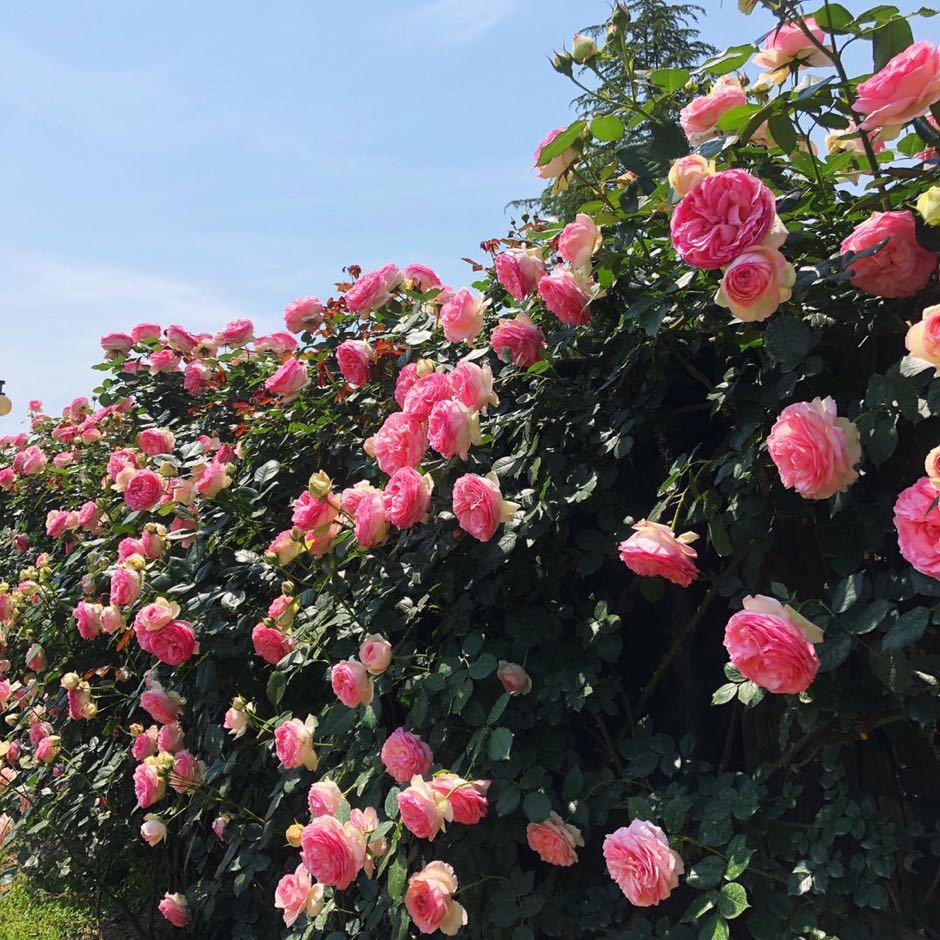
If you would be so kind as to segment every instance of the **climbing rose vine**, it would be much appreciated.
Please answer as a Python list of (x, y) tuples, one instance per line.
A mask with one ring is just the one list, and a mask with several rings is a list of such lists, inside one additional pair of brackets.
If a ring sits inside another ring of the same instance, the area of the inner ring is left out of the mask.
[[(106, 895), (151, 933), (233, 938), (458, 936), (496, 938), (927, 938), (937, 923), (936, 723), (940, 668), (933, 626), (940, 617), (940, 291), (937, 286), (940, 53), (892, 6), (853, 15), (833, 2), (810, 14), (794, 2), (768, 1), (779, 28), (694, 68), (635, 69), (627, 8), (617, 5), (603, 36), (578, 35), (554, 67), (592, 89), (597, 111), (546, 134), (533, 159), (557, 213), (526, 214), (508, 237), (485, 242), (464, 283), (447, 285), (425, 264), (388, 264), (286, 305), (283, 331), (261, 336), (247, 319), (208, 335), (195, 324), (126, 323), (102, 338), (101, 387), (52, 416), (31, 401), (28, 431), (0, 440), (1, 628), (0, 838), (19, 863)], [(850, 77), (842, 51), (868, 44), (873, 74)]]

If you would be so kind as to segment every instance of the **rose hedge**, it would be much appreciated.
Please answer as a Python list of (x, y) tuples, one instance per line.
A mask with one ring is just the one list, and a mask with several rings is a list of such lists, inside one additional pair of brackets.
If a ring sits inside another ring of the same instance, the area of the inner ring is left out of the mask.
[[(479, 937), (864, 938), (933, 936), (937, 917), (936, 724), (940, 667), (933, 632), (940, 594), (940, 467), (934, 447), (940, 402), (936, 157), (940, 51), (920, 41), (893, 6), (854, 16), (830, 2), (809, 18), (792, 3), (768, 3), (784, 25), (760, 44), (729, 49), (698, 68), (635, 73), (627, 44), (628, 11), (615, 7), (603, 50), (584, 35), (554, 65), (584, 84), (606, 57), (621, 56), (627, 84), (597, 87), (598, 115), (552, 132), (536, 151), (536, 169), (558, 191), (575, 182), (595, 193), (574, 220), (526, 219), (510, 237), (481, 246), (491, 256), (470, 288), (450, 289), (423, 265), (358, 272), (326, 303), (302, 297), (285, 310), (287, 332), (259, 338), (244, 320), (213, 336), (147, 323), (105, 337), (97, 410), (79, 398), (56, 420), (32, 403), (31, 433), (4, 439), (0, 608), (5, 642), (2, 832), (22, 863), (108, 894), (134, 914), (141, 936), (182, 929), (213, 937), (402, 937), (437, 932)], [(870, 40), (877, 74), (863, 81), (845, 74), (844, 46)], [(617, 141), (617, 162), (598, 170), (590, 154)], [(764, 72), (750, 83), (742, 71), (751, 59)]]

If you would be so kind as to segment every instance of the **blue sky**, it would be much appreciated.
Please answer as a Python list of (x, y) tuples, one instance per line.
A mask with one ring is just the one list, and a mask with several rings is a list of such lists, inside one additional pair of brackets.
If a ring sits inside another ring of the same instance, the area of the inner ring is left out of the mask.
[[(283, 304), (305, 292), (328, 296), (346, 264), (427, 263), (457, 287), (470, 278), (461, 256), (480, 257), (480, 239), (506, 233), (505, 203), (539, 192), (531, 167), (533, 148), (549, 129), (567, 123), (573, 86), (551, 69), (546, 57), (583, 25), (606, 18), (607, 0), (361, 0), (354, 5), (306, 0), (128, 3), (124, 0), (0, 6), (0, 106), (5, 132), (0, 157), (0, 375), (16, 405), (12, 416), (0, 420), (0, 432), (12, 433), (21, 423), (27, 399), (39, 397), (52, 409), (93, 387), (100, 334), (148, 319), (210, 331), (239, 316), (252, 317), (261, 331), (278, 328)], [(709, 11), (702, 33), (719, 47), (749, 40), (770, 26), (766, 15), (740, 16), (734, 0), (700, 0)]]

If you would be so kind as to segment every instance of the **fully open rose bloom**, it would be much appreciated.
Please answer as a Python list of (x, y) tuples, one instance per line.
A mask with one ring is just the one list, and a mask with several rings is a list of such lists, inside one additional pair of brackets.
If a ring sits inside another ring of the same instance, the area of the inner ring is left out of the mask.
[(397, 799), (402, 824), (416, 837), (433, 841), (437, 834), (445, 829), (445, 822), (453, 821), (453, 809), (447, 797), (436, 792), (427, 781), (416, 775), (412, 779), (410, 785), (398, 794)]
[(37, 475), (46, 467), (48, 460), (44, 452), (36, 445), (32, 445), (17, 453), (13, 460), (12, 469), (17, 475), (26, 477)]
[(498, 480), (495, 474), (491, 472), (484, 477), (476, 474), (465, 474), (456, 481), (453, 488), (453, 509), (461, 529), (479, 541), (484, 542), (492, 538), (500, 524), (511, 521), (518, 509), (518, 504), (507, 501), (502, 498)]
[(542, 358), (542, 350), (548, 346), (541, 330), (526, 313), (520, 313), (514, 318), (502, 318), (491, 335), (490, 346), (503, 361), (510, 360), (517, 366), (527, 368), (533, 365)]
[(382, 544), (386, 541), (388, 533), (388, 521), (385, 515), (384, 499), (381, 491), (369, 487), (355, 500), (355, 508), (350, 511), (348, 499), (343, 505), (344, 511), (352, 512), (354, 519), (354, 532), (358, 545), (363, 549), (368, 549)]
[(434, 776), (429, 782), (431, 789), (449, 801), (452, 809), (454, 822), (464, 825), (474, 825), (486, 816), (488, 807), (486, 795), (490, 785), (490, 780), (480, 780), (468, 781), (453, 773), (441, 773)]
[(164, 493), (163, 479), (150, 469), (142, 469), (133, 473), (126, 485), (124, 492), (124, 500), (130, 509), (137, 511), (149, 510), (155, 507), (160, 500)]
[(405, 395), (403, 411), (410, 416), (420, 421), (426, 421), (432, 409), (437, 402), (449, 399), (452, 395), (450, 376), (440, 372), (431, 372), (423, 376), (417, 377)]
[(912, 212), (902, 211), (874, 212), (870, 218), (858, 226), (841, 244), (840, 253), (859, 252), (875, 247), (887, 239), (887, 244), (868, 256), (852, 261), (850, 265), (852, 285), (865, 292), (876, 296), (892, 298), (912, 296), (924, 287), (937, 267), (937, 256), (918, 245), (915, 236), (915, 222)]
[(377, 270), (361, 275), (345, 295), (346, 306), (353, 313), (364, 313), (377, 310), (389, 300), (392, 292), (402, 279), (398, 268), (393, 264), (388, 264)]
[(149, 456), (155, 456), (172, 453), (175, 445), (175, 436), (172, 431), (166, 428), (149, 428), (140, 432), (138, 436), (138, 445), (143, 452)]
[(564, 128), (553, 129), (539, 144), (534, 155), (533, 166), (538, 176), (544, 179), (556, 179), (562, 176), (565, 172), (577, 158), (577, 151), (572, 147), (567, 148), (561, 154), (550, 159), (544, 165), (538, 166), (544, 149), (557, 137), (564, 132)]
[(441, 287), (442, 283), (437, 274), (428, 266), (418, 263), (414, 263), (406, 266), (402, 272), (402, 276), (405, 281), (411, 283), (413, 289), (423, 293), (435, 288)]
[(388, 416), (375, 435), (367, 439), (364, 445), (365, 451), (376, 459), (382, 472), (390, 475), (403, 466), (417, 467), (421, 463), (428, 446), (427, 434), (424, 425), (419, 421), (403, 412), (395, 412)]
[(538, 291), (548, 310), (556, 315), (560, 321), (568, 325), (582, 325), (588, 323), (592, 315), (589, 307), (592, 297), (593, 283), (585, 276), (566, 267), (560, 266), (554, 269), (550, 275), (543, 276), (538, 283)]
[(677, 537), (669, 526), (644, 519), (634, 525), (635, 533), (619, 545), (620, 558), (629, 569), (642, 576), (659, 576), (686, 588), (698, 577), (699, 572), (694, 560), (698, 555), (689, 543), (698, 537), (695, 533), (687, 532)]
[(158, 683), (153, 682), (150, 687), (141, 694), (140, 703), (141, 707), (150, 714), (153, 719), (162, 724), (168, 724), (176, 721), (180, 713), (181, 706), (184, 700), (176, 693), (167, 693)]
[[(752, 61), (756, 66), (768, 70), (760, 77), (769, 83), (780, 84), (786, 79), (793, 64), (799, 67), (819, 67), (831, 65), (831, 57), (829, 53), (820, 49), (806, 34), (797, 22), (783, 25), (769, 34), (764, 40), (761, 51), (753, 57)], [(826, 35), (813, 16), (803, 19), (803, 25), (820, 44), (825, 44)]]
[(330, 525), (337, 517), (339, 510), (339, 500), (332, 493), (322, 497), (313, 497), (309, 490), (305, 490), (294, 502), (291, 520), (294, 526), (306, 532), (321, 529)]
[(453, 867), (441, 861), (432, 861), (421, 870), (410, 877), (404, 899), (406, 908), (413, 922), (421, 933), (430, 934), (440, 931), (443, 935), (454, 936), (468, 921), (466, 910), (452, 898), (459, 886)]
[(493, 389), (493, 374), (488, 364), (480, 365), (465, 359), (459, 361), (450, 374), (449, 379), (454, 399), (462, 403), (472, 412), (487, 412), (489, 406), (499, 405), (499, 400)]
[(337, 348), (336, 357), (341, 372), (348, 383), (354, 387), (362, 387), (369, 382), (371, 364), (374, 358), (373, 348), (366, 341), (347, 340)]
[(316, 727), (316, 719), (309, 715), (305, 722), (295, 717), (278, 725), (274, 732), (275, 748), (278, 758), (283, 766), (288, 769), (304, 766), (311, 771), (316, 770), (318, 759), (313, 744), (313, 733)]
[(932, 578), (940, 579), (940, 509), (934, 504), (940, 493), (928, 477), (922, 477), (917, 482), (900, 493), (894, 507), (894, 522), (901, 554), (916, 570)]
[(303, 863), (316, 879), (323, 884), (342, 890), (349, 886), (364, 866), (366, 855), (366, 839), (360, 828), (350, 823), (343, 824), (333, 816), (324, 815), (315, 819), (303, 829), (301, 840), (301, 855)]
[(184, 894), (167, 892), (158, 905), (159, 912), (174, 926), (182, 928), (188, 926), (191, 921), (191, 917), (186, 898)]
[(149, 634), (149, 651), (161, 661), (172, 666), (178, 666), (190, 659), (200, 649), (191, 623), (176, 619), (160, 630)]
[(140, 828), (140, 833), (141, 837), (149, 846), (153, 847), (165, 839), (167, 834), (167, 828), (157, 815), (147, 814)]
[(310, 874), (304, 865), (300, 863), (294, 873), (285, 874), (280, 880), (275, 890), (275, 907), (282, 910), (285, 926), (291, 927), (302, 913), (306, 913), (309, 918), (316, 917), (324, 907), (324, 885), (313, 883)]
[(705, 158), (697, 153), (676, 159), (671, 166), (668, 176), (668, 182), (678, 196), (683, 197), (704, 178), (715, 174), (716, 170), (714, 161)]
[(110, 604), (119, 607), (132, 605), (138, 596), (141, 588), (141, 577), (137, 572), (127, 567), (117, 567), (111, 577), (110, 588)]
[(897, 135), (903, 125), (925, 114), (931, 106), (940, 100), (940, 49), (928, 42), (923, 41), (913, 43), (896, 55), (872, 77), (858, 85), (853, 110), (866, 116), (861, 126), (865, 129), (882, 128), (883, 139), (890, 139)]
[(757, 322), (765, 320), (774, 313), (782, 302), (789, 300), (796, 280), (796, 270), (777, 249), (765, 246), (754, 246), (741, 254), (725, 268), (723, 278), (715, 298), (716, 303), (729, 309), (735, 318), (744, 322)]
[(458, 456), (466, 462), (471, 445), (479, 445), (481, 442), (478, 413), (472, 412), (461, 402), (452, 399), (437, 402), (431, 411), (428, 422), (428, 440), (431, 447), (444, 458), (449, 459)]
[(265, 387), (269, 392), (282, 396), (285, 403), (293, 401), (307, 385), (309, 381), (306, 366), (298, 360), (292, 357), (282, 364), (265, 382)]
[(733, 108), (747, 103), (745, 94), (739, 82), (730, 76), (724, 76), (716, 82), (709, 94), (695, 98), (680, 111), (680, 124), (690, 143), (695, 146), (718, 134), (717, 124), (720, 117)]
[(164, 797), (166, 790), (166, 784), (165, 777), (153, 766), (147, 762), (138, 764), (133, 774), (134, 788), (138, 807), (145, 808), (159, 801)]
[(591, 259), (601, 245), (602, 237), (598, 227), (590, 216), (584, 213), (578, 213), (573, 221), (567, 224), (559, 236), (558, 245), (559, 255), (574, 268), (581, 269), (589, 267)]
[(287, 305), (284, 311), (284, 320), (286, 328), (293, 333), (298, 333), (304, 330), (312, 331), (318, 328), (323, 322), (323, 305), (317, 297), (311, 296), (305, 296), (296, 299)]
[(820, 664), (813, 644), (823, 640), (822, 631), (791, 608), (785, 607), (776, 599), (760, 595), (744, 597), (744, 609), (731, 617), (725, 629), (724, 645), (734, 666), (747, 678), (768, 691), (777, 694), (798, 694), (806, 690), (814, 679)]
[(580, 829), (564, 822), (553, 810), (547, 819), (542, 822), (528, 824), (526, 830), (527, 843), (531, 849), (537, 853), (542, 861), (558, 866), (568, 867), (578, 861), (576, 848), (585, 846)]
[(134, 344), (133, 338), (128, 334), (118, 332), (114, 332), (105, 335), (100, 338), (100, 344), (105, 353), (112, 355), (125, 355), (130, 351)]
[(452, 343), (471, 341), (482, 331), (484, 312), (488, 303), (479, 292), (462, 288), (441, 308), (440, 321), (444, 331), (445, 338)]
[(315, 818), (322, 815), (334, 815), (343, 799), (343, 795), (336, 783), (330, 780), (324, 780), (313, 783), (308, 792), (307, 802), (311, 818)]
[(433, 762), (433, 754), (429, 746), (419, 737), (399, 727), (386, 739), (381, 751), (381, 759), (386, 770), (398, 784), (406, 783), (415, 776), (426, 776)]
[(412, 467), (406, 466), (400, 468), (393, 473), (382, 495), (386, 519), (400, 529), (406, 529), (426, 519), (429, 509), (433, 482), (430, 476), (421, 473)]
[(251, 639), (255, 652), (270, 664), (275, 665), (295, 647), (296, 642), (292, 637), (275, 627), (270, 627), (260, 622), (252, 630)]
[(372, 702), (374, 693), (373, 683), (367, 669), (360, 663), (353, 660), (341, 660), (331, 668), (331, 686), (338, 699), (347, 707), (354, 708), (361, 704), (368, 705)]
[(772, 247), (779, 247), (782, 241), (775, 228), (776, 214), (774, 194), (760, 180), (743, 170), (731, 169), (704, 178), (681, 200), (673, 213), (670, 225), (673, 245), (685, 263), (697, 268), (714, 269), (727, 265), (745, 250), (761, 243), (770, 236)]
[(369, 634), (363, 640), (360, 646), (359, 653), (360, 662), (371, 675), (380, 675), (387, 670), (392, 660), (392, 648), (390, 642), (381, 635)]
[(667, 837), (661, 828), (651, 822), (635, 819), (627, 826), (605, 836), (603, 852), (611, 878), (615, 881), (631, 903), (641, 907), (654, 906), (667, 898), (678, 885), (679, 878), (684, 872), (684, 866), (681, 856), (670, 847)]
[(547, 272), (540, 248), (510, 248), (495, 257), (494, 261), (497, 279), (510, 295), (517, 300), (523, 300), (536, 288), (539, 278)]
[(804, 499), (827, 499), (837, 492), (844, 492), (860, 476), (855, 468), (861, 458), (858, 428), (848, 419), (838, 417), (836, 403), (831, 397), (788, 405), (780, 414), (767, 439), (768, 451), (780, 474), (782, 484), (789, 489), (795, 489)]

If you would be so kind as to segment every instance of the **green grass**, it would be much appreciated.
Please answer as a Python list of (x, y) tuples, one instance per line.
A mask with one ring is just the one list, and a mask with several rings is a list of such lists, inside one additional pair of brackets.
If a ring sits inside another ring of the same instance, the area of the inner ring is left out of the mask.
[(32, 885), (27, 877), (20, 873), (10, 885), (0, 890), (0, 940), (79, 940), (98, 936), (93, 914), (86, 905), (63, 896), (54, 896)]

